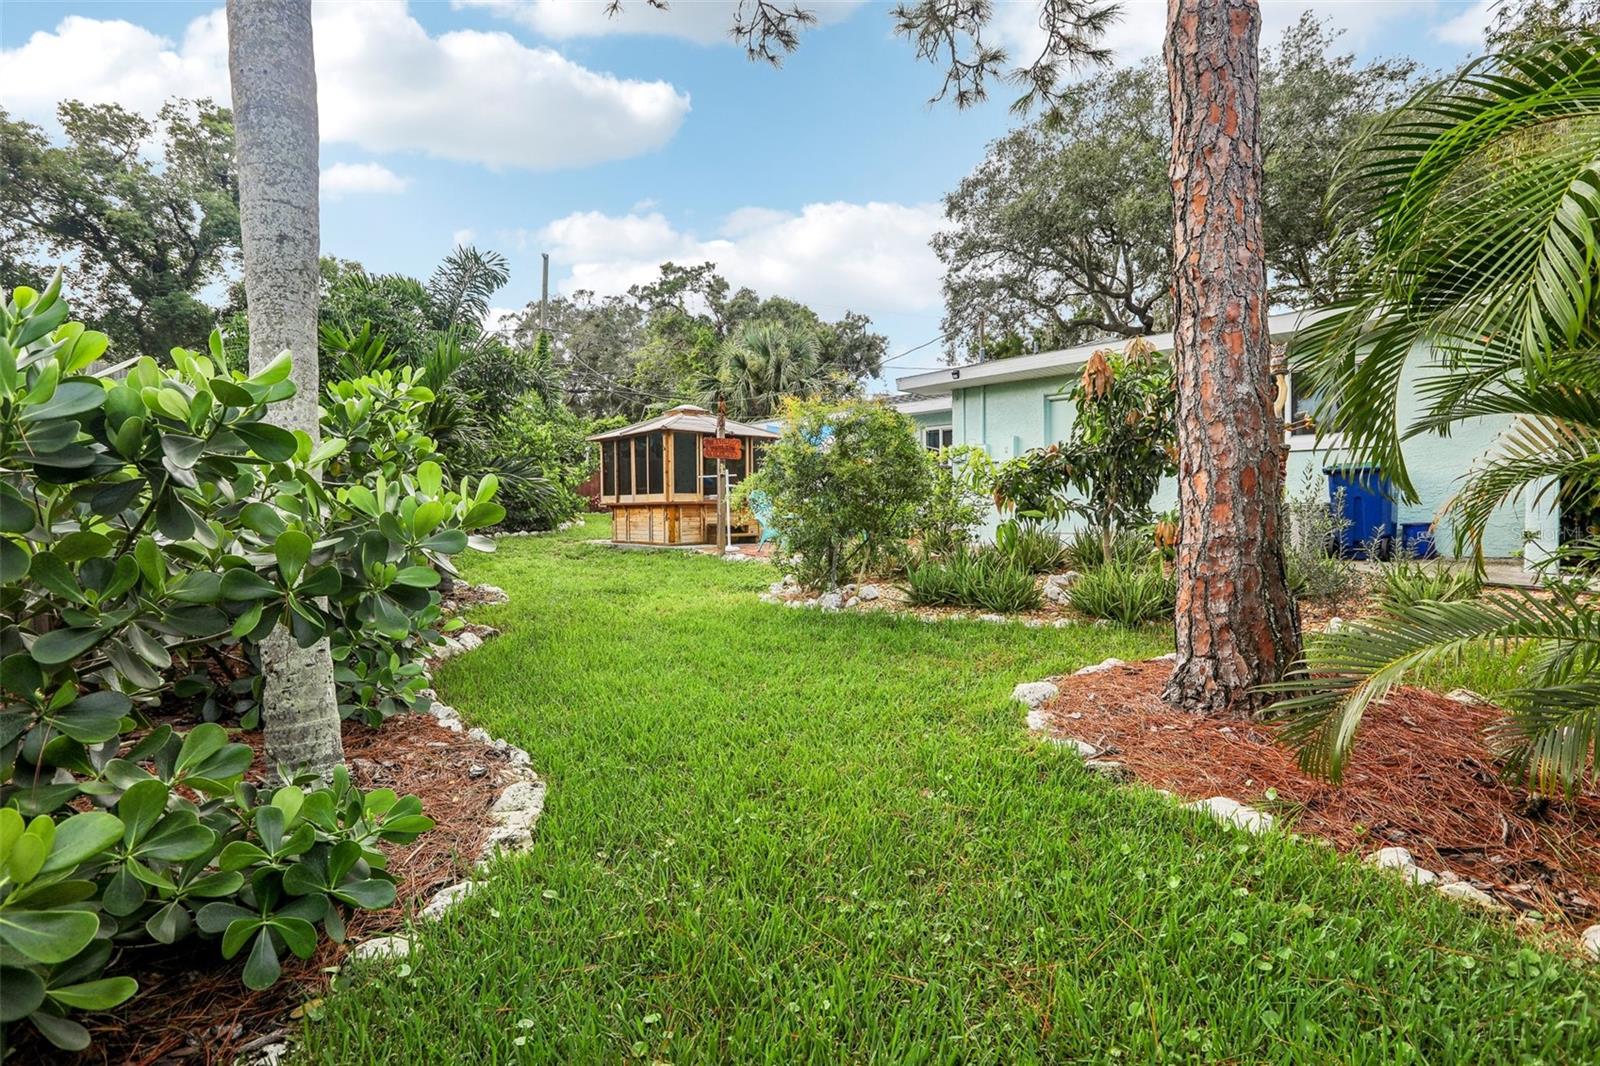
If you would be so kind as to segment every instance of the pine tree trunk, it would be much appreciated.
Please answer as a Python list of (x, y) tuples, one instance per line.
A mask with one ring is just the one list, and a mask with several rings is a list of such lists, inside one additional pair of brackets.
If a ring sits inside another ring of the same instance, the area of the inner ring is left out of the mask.
[(1175, 359), (1178, 381), (1180, 539), (1177, 552), (1176, 669), (1165, 698), (1197, 712), (1250, 712), (1269, 702), (1254, 687), (1279, 679), (1301, 650), (1297, 614), (1287, 583), (1280, 539), (1282, 430), (1274, 414), (1261, 219), (1262, 158), (1259, 133), (1257, 45), (1261, 14), (1256, 0), (1169, 0), (1169, 29), (1165, 50), (1171, 93), (1173, 140), (1170, 173), (1174, 196)]
[[(317, 315), (319, 288), (319, 136), (310, 0), (228, 0), (229, 57), (240, 190), (240, 217), (252, 371), (258, 370), (286, 348), (292, 353), (296, 396), (271, 408), (271, 419), (281, 426), (319, 437), (319, 377), (317, 357)], [(344, 757), (328, 640), (302, 649), (282, 625), (259, 646), (264, 680), (262, 719), (268, 764), (328, 776)]]

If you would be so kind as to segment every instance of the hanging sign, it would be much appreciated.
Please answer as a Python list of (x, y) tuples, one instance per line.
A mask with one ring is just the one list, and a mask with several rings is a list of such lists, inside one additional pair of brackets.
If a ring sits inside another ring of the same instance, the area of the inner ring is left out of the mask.
[(707, 437), (702, 439), (702, 455), (707, 459), (730, 460), (736, 461), (742, 458), (742, 442), (741, 438), (723, 437)]

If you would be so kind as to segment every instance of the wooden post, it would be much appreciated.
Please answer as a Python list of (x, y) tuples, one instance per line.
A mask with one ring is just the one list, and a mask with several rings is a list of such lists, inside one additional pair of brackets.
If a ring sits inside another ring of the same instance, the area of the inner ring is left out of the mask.
[[(728, 479), (725, 459), (719, 458), (717, 462), (717, 474), (719, 549), (725, 554), (731, 545), (731, 513), (728, 497)], [(719, 400), (716, 437), (725, 438), (726, 407), (725, 400)]]

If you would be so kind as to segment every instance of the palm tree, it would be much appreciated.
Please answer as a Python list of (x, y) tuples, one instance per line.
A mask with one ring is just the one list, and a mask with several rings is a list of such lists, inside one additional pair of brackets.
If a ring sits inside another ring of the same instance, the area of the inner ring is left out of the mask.
[(814, 338), (809, 332), (793, 330), (771, 323), (753, 323), (718, 348), (713, 368), (705, 375), (700, 391), (703, 402), (726, 401), (732, 417), (747, 420), (773, 417), (786, 397), (804, 396), (826, 391), (832, 383), (820, 362)]
[[(318, 306), (319, 281), (318, 120), (310, 0), (228, 0), (229, 57), (240, 190), (240, 218), (252, 372), (259, 370), (285, 349), (292, 353), (295, 396), (272, 409), (280, 426), (307, 433), (314, 442), (319, 435)], [(301, 647), (282, 625), (259, 645), (263, 677), (262, 722), (268, 762), (329, 777), (343, 759), (340, 721), (328, 640)]]
[[(1400, 493), (1416, 498), (1401, 446), (1410, 436), (1447, 432), (1461, 420), (1491, 413), (1515, 418), (1446, 509), (1464, 546), (1481, 560), (1483, 533), (1492, 512), (1502, 504), (1559, 493), (1567, 506), (1592, 507), (1600, 496), (1600, 38), (1593, 35), (1484, 59), (1426, 89), (1380, 127), (1340, 178), (1342, 194), (1363, 205), (1375, 236), (1349, 297), (1298, 338), (1294, 361), (1331, 399), (1318, 428), (1342, 435), (1356, 462), (1381, 464)], [(1552, 598), (1512, 591), (1465, 603), (1425, 602), (1321, 640), (1307, 663), (1311, 680), (1295, 684), (1280, 708), (1291, 714), (1289, 732), (1306, 767), (1338, 779), (1364, 710), (1413, 670), (1465, 649), (1519, 643), (1536, 647), (1531, 678), (1504, 698), (1512, 715), (1501, 731), (1510, 771), (1541, 791), (1579, 788), (1600, 746), (1600, 611), (1573, 591), (1557, 588)], [(1422, 345), (1437, 353), (1419, 386), (1427, 405), (1421, 417), (1404, 425), (1398, 410), (1401, 369)]]

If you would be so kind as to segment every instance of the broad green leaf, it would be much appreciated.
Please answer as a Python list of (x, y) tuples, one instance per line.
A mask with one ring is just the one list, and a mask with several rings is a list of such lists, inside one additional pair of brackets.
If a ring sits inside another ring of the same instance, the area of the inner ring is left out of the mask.
[(274, 545), (274, 552), (280, 573), (291, 588), (296, 584), (311, 554), (313, 546), (312, 539), (300, 530), (287, 530), (279, 535)]
[(53, 630), (40, 636), (33, 645), (29, 652), (39, 665), (52, 666), (70, 661), (91, 649), (108, 635), (107, 631), (97, 628), (70, 628)]
[(256, 990), (260, 990), (271, 987), (277, 980), (281, 972), (277, 952), (267, 928), (263, 927), (257, 934), (254, 945), (247, 959), (242, 976), (246, 986)]
[(58, 823), (51, 850), (41, 870), (44, 875), (72, 869), (115, 844), (122, 837), (124, 828), (120, 820), (111, 814), (96, 811), (75, 814)]
[(125, 1001), (137, 992), (138, 984), (134, 979), (124, 976), (117, 976), (48, 990), (49, 997), (66, 1006), (81, 1010), (96, 1011), (107, 1010)]
[(34, 961), (47, 964), (61, 963), (71, 958), (90, 943), (99, 927), (99, 919), (92, 912), (77, 910), (34, 911), (6, 908), (0, 910), (0, 942)]

